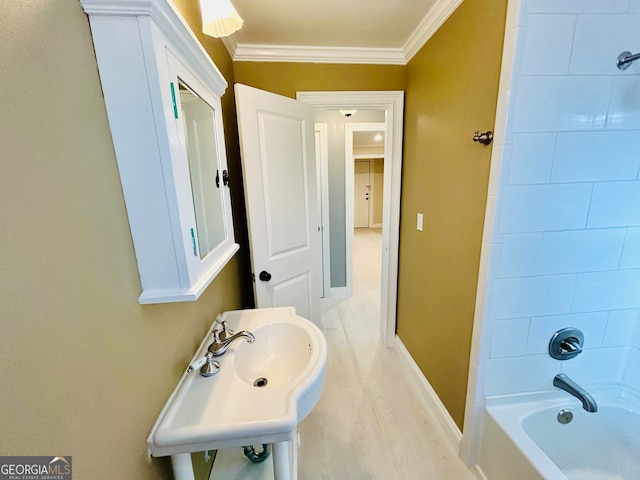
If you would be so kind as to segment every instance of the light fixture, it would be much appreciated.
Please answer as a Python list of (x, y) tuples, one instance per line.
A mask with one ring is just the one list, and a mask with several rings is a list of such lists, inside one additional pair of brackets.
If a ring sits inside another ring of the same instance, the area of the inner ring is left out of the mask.
[(374, 136), (374, 140), (377, 142), (380, 142), (382, 139), (383, 138), (381, 134), (379, 133), (378, 133)]
[(202, 31), (207, 35), (218, 38), (230, 35), (241, 28), (243, 24), (243, 20), (229, 0), (200, 0), (202, 19)]
[(350, 117), (356, 113), (357, 113), (357, 110), (339, 110), (340, 114), (341, 114), (346, 117)]

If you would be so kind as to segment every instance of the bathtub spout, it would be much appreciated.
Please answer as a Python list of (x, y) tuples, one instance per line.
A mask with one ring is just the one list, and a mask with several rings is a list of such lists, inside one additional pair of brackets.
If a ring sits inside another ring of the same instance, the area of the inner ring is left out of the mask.
[(569, 393), (579, 399), (582, 403), (583, 409), (589, 412), (597, 412), (597, 403), (589, 393), (564, 374), (559, 374), (554, 377), (553, 385)]

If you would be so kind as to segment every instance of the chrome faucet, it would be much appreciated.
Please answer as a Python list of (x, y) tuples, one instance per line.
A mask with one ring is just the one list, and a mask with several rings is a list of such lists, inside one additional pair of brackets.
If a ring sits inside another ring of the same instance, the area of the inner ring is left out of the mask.
[(582, 403), (583, 409), (589, 412), (597, 412), (597, 403), (589, 393), (564, 374), (559, 374), (554, 377), (553, 385), (569, 393), (579, 399)]
[(232, 332), (231, 330), (227, 329), (226, 322), (222, 321), (221, 326), (222, 328), (213, 332), (214, 336), (214, 342), (209, 345), (208, 350), (215, 357), (223, 355), (231, 343), (238, 338), (245, 338), (249, 344), (255, 341), (253, 334), (247, 331), (241, 331), (233, 335), (229, 336)]

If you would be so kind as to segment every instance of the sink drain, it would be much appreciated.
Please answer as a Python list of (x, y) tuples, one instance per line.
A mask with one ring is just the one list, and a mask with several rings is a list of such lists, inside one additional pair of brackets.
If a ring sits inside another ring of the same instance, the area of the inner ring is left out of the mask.
[(256, 387), (263, 387), (267, 385), (268, 381), (266, 378), (262, 377), (257, 379), (256, 379), (253, 384)]

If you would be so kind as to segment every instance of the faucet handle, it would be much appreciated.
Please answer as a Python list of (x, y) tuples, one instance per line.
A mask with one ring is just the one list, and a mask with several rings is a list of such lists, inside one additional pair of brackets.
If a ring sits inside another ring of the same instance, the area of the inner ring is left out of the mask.
[(221, 328), (213, 331), (214, 337), (215, 340), (219, 342), (226, 340), (229, 337), (234, 334), (233, 330), (229, 329), (226, 324), (226, 321), (218, 321), (218, 324), (219, 322)]
[(552, 358), (560, 360), (566, 360), (571, 359), (581, 353), (584, 345), (584, 334), (578, 329), (573, 327), (569, 327), (556, 331), (550, 340), (548, 348), (549, 354)]
[(577, 338), (573, 337), (570, 337), (563, 340), (560, 344), (560, 352), (565, 354), (570, 353), (580, 352), (582, 349), (579, 342)]
[(199, 368), (201, 376), (207, 377), (212, 376), (216, 374), (220, 368), (220, 363), (214, 360), (214, 356), (211, 352), (207, 352), (207, 354), (197, 360), (188, 367), (187, 373), (191, 373)]

